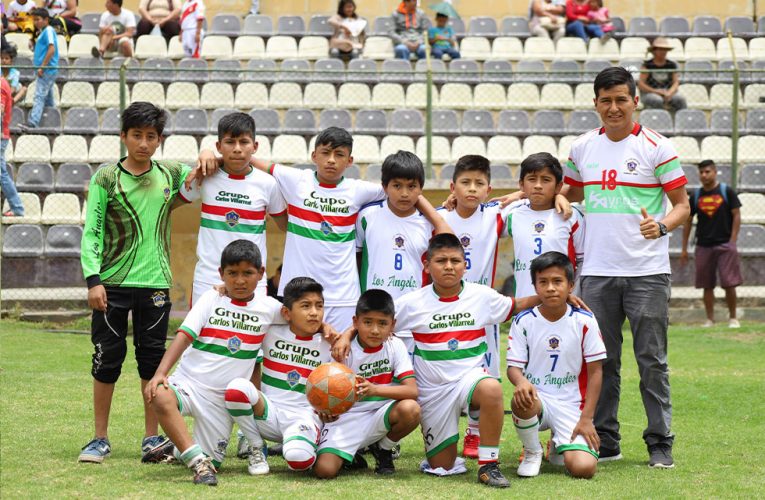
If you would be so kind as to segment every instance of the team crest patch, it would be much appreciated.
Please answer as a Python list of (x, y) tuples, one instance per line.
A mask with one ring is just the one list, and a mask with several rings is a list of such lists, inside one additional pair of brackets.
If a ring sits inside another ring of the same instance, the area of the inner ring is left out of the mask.
[(559, 350), (560, 340), (557, 336), (552, 336), (547, 339), (549, 348), (549, 350)]
[(459, 345), (459, 344), (458, 340), (453, 338), (454, 339), (449, 340), (447, 344), (447, 348), (448, 347), (450, 351), (456, 351)]
[(638, 160), (634, 158), (630, 158), (625, 161), (624, 165), (626, 169), (626, 173), (635, 174), (636, 169), (638, 168), (639, 164)]
[(225, 220), (228, 226), (231, 227), (235, 227), (239, 222), (240, 217), (239, 214), (232, 210), (232, 211), (226, 213), (225, 216)]
[(171, 191), (169, 187), (167, 186), (163, 189), (163, 193), (165, 201), (166, 202), (168, 202), (170, 198), (171, 194)]
[(227, 345), (228, 350), (233, 354), (234, 354), (240, 350), (241, 348), (242, 341), (236, 336), (229, 338)]
[(167, 295), (162, 291), (156, 291), (151, 297), (152, 302), (155, 307), (160, 308), (165, 305), (167, 299)]
[(321, 232), (325, 235), (329, 235), (333, 230), (332, 226), (329, 222), (325, 221), (322, 221), (320, 227)]
[(469, 247), (471, 242), (471, 238), (469, 234), (464, 234), (460, 236), (460, 242), (464, 249)]
[(397, 248), (401, 248), (404, 246), (405, 240), (403, 236), (399, 234), (397, 234), (394, 238), (394, 242)]
[(545, 227), (545, 223), (542, 221), (538, 221), (533, 224), (534, 231), (538, 233), (542, 233), (544, 231)]
[(295, 370), (293, 370), (287, 373), (287, 382), (290, 387), (294, 387), (299, 383), (300, 379), (300, 374)]

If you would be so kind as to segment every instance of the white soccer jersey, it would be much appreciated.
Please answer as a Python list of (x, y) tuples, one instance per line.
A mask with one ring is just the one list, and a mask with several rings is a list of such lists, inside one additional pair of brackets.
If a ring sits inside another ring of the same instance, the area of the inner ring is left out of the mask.
[(13, 20), (21, 14), (31, 15), (31, 11), (36, 8), (36, 3), (28, 0), (25, 4), (21, 4), (16, 1), (10, 2), (6, 15), (8, 19)]
[(456, 297), (440, 298), (431, 285), (406, 294), (395, 301), (396, 319), (396, 330), (411, 331), (415, 344), (414, 365), (418, 386), (431, 387), (456, 381), (471, 370), (482, 366), (483, 356), (487, 349), (485, 327), (508, 320), (512, 313), (515, 303), (513, 298), (504, 296), (487, 286), (463, 281), (463, 288)]
[[(200, 185), (195, 182), (189, 191), (183, 186), (179, 194), (185, 201), (190, 202), (201, 198), (202, 202), (200, 225), (197, 248), (197, 262), (194, 274), (194, 282), (212, 284), (220, 282), (219, 272), (221, 253), (228, 244), (239, 239), (246, 239), (256, 244), (261, 253), (264, 266), (267, 260), (266, 229), (266, 212), (275, 217), (286, 213), (286, 204), (273, 178), (265, 173), (254, 169), (246, 175), (232, 175), (220, 169)], [(265, 273), (260, 286), (267, 285)]]
[(530, 269), (532, 260), (542, 254), (551, 251), (556, 251), (567, 255), (575, 269), (577, 259), (582, 260), (584, 241), (584, 216), (574, 207), (572, 216), (567, 220), (554, 209), (539, 211), (532, 210), (529, 202), (515, 205), (509, 210), (505, 212), (506, 232), (513, 239), (514, 255), (515, 296), (520, 298), (537, 294), (532, 283)]
[(667, 199), (664, 193), (683, 186), (687, 183), (676, 152), (670, 140), (653, 131), (635, 123), (631, 135), (617, 143), (609, 140), (603, 128), (590, 131), (577, 138), (571, 146), (569, 160), (564, 168), (565, 183), (583, 188), (588, 226), (584, 243), (585, 259), (582, 268), (581, 276), (642, 276), (671, 273), (668, 252), (668, 237), (648, 241), (640, 234), (641, 207), (646, 208), (648, 214), (659, 222), (665, 216)]
[(355, 226), (359, 211), (364, 205), (384, 198), (385, 194), (381, 185), (368, 182), (344, 178), (337, 184), (321, 184), (312, 170), (301, 170), (273, 164), (270, 170), (288, 204), (288, 224), (279, 294), (283, 295), (284, 287), (293, 277), (304, 276), (311, 277), (323, 285), (325, 306), (355, 306), (359, 295), (359, 282), (355, 256)]
[(287, 325), (270, 328), (262, 345), (263, 355), (261, 389), (265, 395), (281, 409), (292, 408), (296, 411), (304, 411), (309, 404), (305, 396), (305, 387), (306, 379), (314, 369), (323, 363), (331, 362), (331, 346), (320, 333), (308, 338), (296, 336)]
[(188, 0), (183, 3), (181, 10), (181, 16), (180, 20), (181, 28), (184, 32), (189, 31), (196, 32), (197, 23), (198, 19), (205, 19), (205, 6), (202, 0)]
[(552, 323), (544, 318), (537, 307), (520, 312), (513, 321), (509, 335), (506, 360), (508, 365), (524, 369), (525, 376), (537, 389), (540, 393), (552, 395), (556, 400), (577, 404), (583, 409), (587, 384), (587, 374), (586, 363), (606, 359), (606, 351), (597, 322), (591, 313), (568, 305), (568, 309), (562, 318)]
[(394, 299), (410, 291), (421, 288), (423, 282), (427, 282), (424, 272), (423, 261), (434, 229), (431, 223), (419, 212), (407, 217), (397, 217), (388, 206), (387, 201), (382, 200), (363, 207), (356, 223), (356, 250), (362, 253), (360, 273), (361, 291), (369, 289), (381, 289), (387, 291)]
[(498, 241), (504, 234), (504, 221), (499, 202), (490, 202), (492, 203), (481, 204), (471, 216), (465, 219), (460, 216), (456, 210), (449, 211), (442, 208), (438, 208), (439, 213), (449, 225), (462, 244), (465, 252), (466, 264), (466, 271), (464, 279), (469, 282), (487, 285), (493, 287), (496, 269)]
[[(365, 348), (361, 346), (357, 336), (352, 342), (350, 352), (345, 364), (358, 375), (377, 385), (389, 386), (399, 384), (402, 380), (415, 376), (410, 358), (404, 343), (399, 339), (393, 336), (376, 348)], [(368, 396), (358, 401), (349, 411), (353, 412), (364, 411), (372, 411), (382, 407), (392, 400), (378, 396)]]
[(192, 342), (191, 346), (185, 351), (179, 362), (175, 373), (195, 381), (205, 388), (222, 393), (230, 381), (236, 378), (250, 379), (265, 333), (274, 324), (283, 324), (284, 321), (280, 313), (281, 303), (270, 297), (257, 298), (248, 302), (237, 301), (221, 295), (215, 290), (210, 290), (201, 296), (186, 317), (178, 331), (179, 334), (185, 334)]

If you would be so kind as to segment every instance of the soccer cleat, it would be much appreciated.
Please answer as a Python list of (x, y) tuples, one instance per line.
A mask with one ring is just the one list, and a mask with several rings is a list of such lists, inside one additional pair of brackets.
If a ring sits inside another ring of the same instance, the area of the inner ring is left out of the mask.
[(393, 462), (393, 450), (385, 450), (380, 447), (378, 443), (374, 443), (369, 449), (374, 458), (375, 458), (376, 464), (374, 471), (376, 474), (385, 475), (390, 475), (395, 473), (395, 466)]
[(269, 473), (270, 469), (265, 454), (261, 448), (250, 447), (248, 454), (248, 471), (250, 475), (264, 475)]
[(524, 458), (517, 470), (517, 475), (521, 477), (534, 477), (539, 475), (544, 452), (542, 449), (535, 451), (531, 451), (525, 448), (524, 453)]
[(237, 444), (237, 452), (236, 456), (240, 459), (247, 459), (249, 455), (250, 449), (249, 443), (245, 435), (240, 431), (237, 432), (238, 441)]
[(478, 459), (478, 449), (480, 442), (480, 436), (475, 435), (466, 433), (463, 441), (463, 447), (462, 456), (466, 458)]
[(347, 471), (360, 470), (365, 470), (369, 467), (365, 458), (364, 458), (361, 452), (357, 452), (354, 456), (352, 461), (343, 460), (342, 469)]
[(392, 449), (392, 454), (393, 460), (397, 460), (401, 455), (401, 448), (400, 444), (396, 444)]
[(654, 468), (674, 468), (674, 463), (672, 455), (672, 447), (666, 444), (660, 443), (648, 447), (649, 455), (649, 467)]
[(607, 462), (621, 460), (623, 457), (618, 446), (614, 449), (604, 448), (606, 447), (601, 446), (599, 450), (599, 455), (598, 462)]
[(735, 318), (731, 318), (728, 323), (728, 327), (732, 329), (737, 329), (741, 327), (740, 322)]
[(510, 482), (506, 479), (499, 469), (499, 466), (497, 462), (491, 462), (480, 467), (478, 471), (478, 481), (481, 483), (491, 487), (506, 488), (510, 486)]
[(714, 321), (710, 319), (707, 319), (702, 325), (702, 327), (707, 328), (713, 327), (714, 325)]
[(106, 457), (110, 456), (111, 450), (110, 444), (107, 438), (94, 438), (83, 448), (78, 458), (78, 462), (102, 463)]
[(211, 486), (216, 486), (218, 483), (216, 475), (216, 470), (209, 457), (204, 458), (199, 460), (194, 464), (192, 468), (194, 472), (194, 484), (203, 484)]
[(158, 436), (152, 436), (144, 438), (142, 444), (142, 457), (141, 461), (144, 463), (159, 463), (168, 461), (173, 455), (174, 444), (167, 437), (160, 435)]

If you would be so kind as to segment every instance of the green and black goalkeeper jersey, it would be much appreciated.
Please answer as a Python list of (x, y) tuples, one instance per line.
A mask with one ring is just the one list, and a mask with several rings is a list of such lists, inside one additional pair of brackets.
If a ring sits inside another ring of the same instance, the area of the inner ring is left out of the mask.
[(89, 288), (100, 283), (110, 286), (153, 288), (170, 288), (172, 281), (169, 258), (170, 244), (170, 207), (190, 170), (188, 166), (177, 162), (153, 161), (150, 170), (138, 176), (134, 176), (122, 167), (123, 158), (119, 163), (99, 169), (90, 181), (87, 205), (87, 213), (82, 241), (81, 264)]

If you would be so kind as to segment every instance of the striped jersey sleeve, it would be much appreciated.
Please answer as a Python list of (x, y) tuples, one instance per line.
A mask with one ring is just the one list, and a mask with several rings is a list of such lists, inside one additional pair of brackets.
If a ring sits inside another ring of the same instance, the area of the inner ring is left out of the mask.
[(681, 167), (679, 157), (675, 148), (670, 139), (664, 137), (657, 134), (651, 130), (643, 127), (642, 132), (649, 142), (655, 141), (656, 145), (656, 154), (654, 162), (655, 168), (654, 172), (662, 187), (665, 192), (681, 187), (687, 184), (687, 180)]

